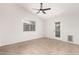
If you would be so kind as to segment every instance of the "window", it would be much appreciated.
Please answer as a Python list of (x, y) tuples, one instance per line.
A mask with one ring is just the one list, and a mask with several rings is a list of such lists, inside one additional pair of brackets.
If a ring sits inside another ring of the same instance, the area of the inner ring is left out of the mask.
[(60, 22), (55, 22), (55, 35), (56, 37), (60, 37)]
[(35, 22), (33, 21), (26, 21), (28, 22), (24, 22), (23, 25), (23, 31), (35, 31)]

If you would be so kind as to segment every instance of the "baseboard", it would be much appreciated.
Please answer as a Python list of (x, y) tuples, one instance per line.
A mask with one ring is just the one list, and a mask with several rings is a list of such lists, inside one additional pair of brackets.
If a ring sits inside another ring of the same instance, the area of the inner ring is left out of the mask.
[(61, 41), (72, 44), (79, 45), (79, 44), (75, 42), (71, 42), (60, 39), (50, 38), (48, 36), (48, 39), (53, 39)]
[(79, 44), (75, 43), (76, 42), (71, 42), (59, 39), (52, 38), (46, 37), (40, 37), (38, 38), (33, 39), (29, 40), (28, 40), (17, 42), (10, 44), (0, 46), (0, 47), (10, 45), (17, 44), (22, 42), (34, 40), (39, 39), (51, 39), (52, 40), (53, 39), (61, 41), (72, 44), (79, 45)]
[(17, 44), (22, 42), (29, 41), (37, 39), (47, 39), (47, 37), (41, 37), (37, 38), (28, 40), (19, 41), (12, 43), (4, 45), (6, 44), (3, 45), (3, 43), (0, 47), (10, 45)]

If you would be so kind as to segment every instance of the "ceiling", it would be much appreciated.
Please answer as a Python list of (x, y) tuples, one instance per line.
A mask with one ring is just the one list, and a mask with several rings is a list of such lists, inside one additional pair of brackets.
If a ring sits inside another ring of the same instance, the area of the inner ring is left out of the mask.
[(44, 3), (43, 6), (45, 8), (50, 8), (52, 9), (45, 12), (48, 14), (44, 14), (40, 12), (39, 14), (35, 13), (38, 11), (33, 9), (39, 9), (40, 7), (40, 3), (24, 3), (22, 4), (21, 4), (24, 8), (28, 10), (32, 13), (33, 13), (39, 17), (43, 19), (49, 19), (56, 16), (67, 15), (79, 15), (79, 3)]

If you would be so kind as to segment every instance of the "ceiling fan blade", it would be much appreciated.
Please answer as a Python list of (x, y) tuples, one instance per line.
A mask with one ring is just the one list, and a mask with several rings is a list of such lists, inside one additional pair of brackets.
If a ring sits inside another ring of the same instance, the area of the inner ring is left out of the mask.
[(47, 13), (43, 11), (42, 11), (45, 15)]
[(43, 7), (43, 3), (40, 3), (40, 9), (44, 8)]
[(42, 9), (45, 10), (51, 10), (51, 8), (45, 8), (47, 9)]

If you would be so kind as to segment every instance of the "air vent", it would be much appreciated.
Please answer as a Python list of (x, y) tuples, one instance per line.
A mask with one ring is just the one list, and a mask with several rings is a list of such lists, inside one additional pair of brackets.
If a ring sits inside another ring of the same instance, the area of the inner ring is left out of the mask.
[(72, 35), (68, 35), (68, 41), (73, 42), (73, 36)]

